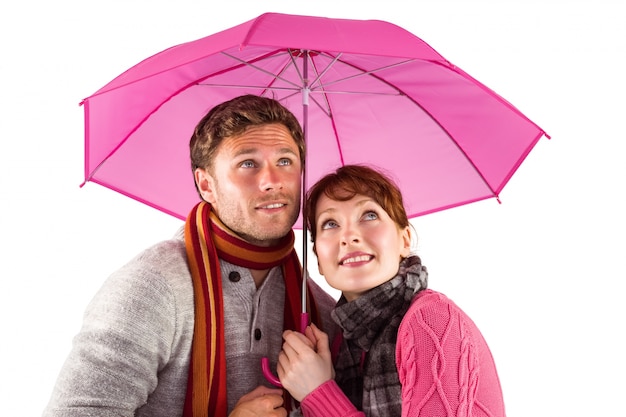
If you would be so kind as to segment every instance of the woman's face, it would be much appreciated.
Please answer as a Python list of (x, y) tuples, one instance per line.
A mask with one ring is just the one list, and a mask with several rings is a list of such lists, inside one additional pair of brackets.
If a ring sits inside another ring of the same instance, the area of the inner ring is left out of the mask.
[(409, 227), (400, 229), (381, 206), (369, 197), (358, 194), (346, 201), (333, 200), (322, 194), (316, 205), (316, 234), (315, 246), (319, 270), (331, 287), (341, 291), (348, 301), (352, 301), (365, 292), (393, 278), (397, 273), (401, 258), (410, 255), (410, 234)]

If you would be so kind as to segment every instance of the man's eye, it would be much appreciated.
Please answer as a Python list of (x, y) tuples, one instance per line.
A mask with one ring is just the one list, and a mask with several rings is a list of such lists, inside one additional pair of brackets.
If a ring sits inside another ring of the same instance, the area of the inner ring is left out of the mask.
[(278, 163), (278, 165), (283, 166), (287, 166), (292, 164), (291, 160), (287, 158), (281, 158)]
[(245, 160), (247, 161), (242, 162), (240, 166), (244, 168), (251, 168), (255, 166), (254, 162), (250, 160)]

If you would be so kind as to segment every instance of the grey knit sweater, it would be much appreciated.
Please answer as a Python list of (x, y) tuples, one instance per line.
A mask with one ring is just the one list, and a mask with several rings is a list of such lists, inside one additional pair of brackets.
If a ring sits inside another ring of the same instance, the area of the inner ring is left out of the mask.
[[(43, 417), (95, 416), (133, 416), (170, 417), (181, 416), (185, 397), (194, 323), (193, 288), (181, 229), (175, 238), (160, 243), (144, 251), (108, 278), (87, 308), (81, 329), (74, 339), (72, 349), (62, 368)], [(260, 357), (269, 356), (274, 370), (278, 353), (281, 349), (284, 288), (280, 268), (273, 269), (262, 286), (257, 289), (248, 270), (221, 261), (225, 307), (225, 326), (229, 412), (241, 395), (261, 384), (269, 386), (261, 372)], [(325, 328), (333, 332), (334, 326), (328, 314), (336, 302), (312, 281), (312, 293), (319, 306)]]

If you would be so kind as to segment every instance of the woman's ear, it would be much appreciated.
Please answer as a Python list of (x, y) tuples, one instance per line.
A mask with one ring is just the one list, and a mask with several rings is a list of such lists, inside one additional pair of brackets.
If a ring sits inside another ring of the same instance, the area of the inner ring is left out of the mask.
[(409, 256), (411, 252), (411, 230), (409, 226), (408, 226), (401, 230), (402, 244), (400, 254), (402, 258), (405, 258)]

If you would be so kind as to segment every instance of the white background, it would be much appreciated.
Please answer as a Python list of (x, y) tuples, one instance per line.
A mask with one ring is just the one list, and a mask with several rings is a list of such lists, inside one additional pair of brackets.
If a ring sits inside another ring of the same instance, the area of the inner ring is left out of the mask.
[(509, 417), (624, 415), (626, 310), (623, 294), (625, 238), (624, 157), (624, 64), (626, 40), (623, 12), (617, 0), (407, 1), (193, 1), (189, 0), (27, 1), (3, 2), (0, 11), (0, 227), (2, 238), (0, 261), (0, 413), (4, 416), (40, 416), (80, 323), (83, 310), (105, 278), (142, 249), (173, 234), (181, 222), (92, 183), (78, 188), (83, 179), (83, 109), (77, 104), (127, 68), (169, 46), (203, 37), (270, 11), (358, 19), (381, 19), (400, 25), (425, 40), (442, 55), (506, 98), (553, 137), (541, 140), (501, 194), (502, 205), (490, 200), (413, 220), (419, 236), (418, 252), (430, 272), (430, 287), (448, 294), (475, 320), (489, 342), (499, 370)]

